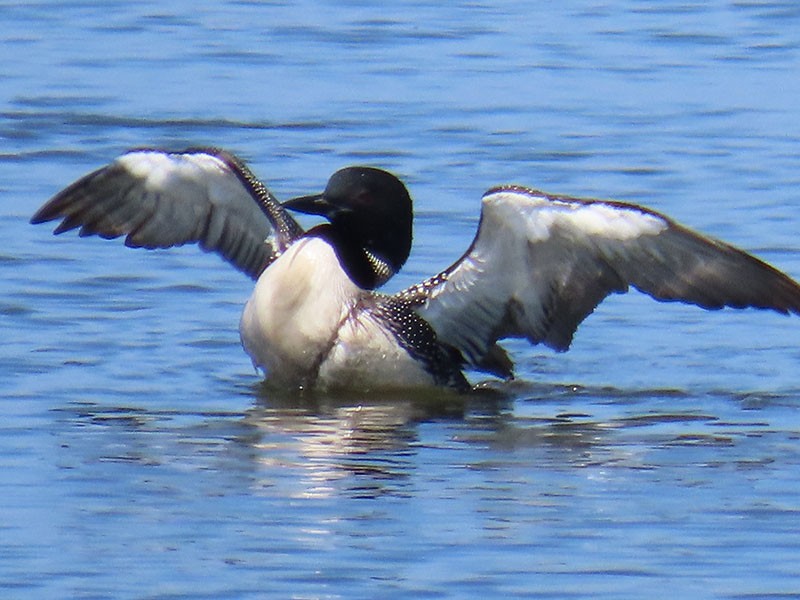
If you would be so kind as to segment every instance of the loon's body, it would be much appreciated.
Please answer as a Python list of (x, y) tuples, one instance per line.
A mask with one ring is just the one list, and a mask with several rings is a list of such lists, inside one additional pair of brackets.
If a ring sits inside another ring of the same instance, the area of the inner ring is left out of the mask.
[(328, 388), (341, 386), (344, 382), (357, 388), (419, 386), (429, 386), (437, 383), (420, 361), (412, 357), (397, 341), (377, 309), (380, 297), (358, 287), (343, 269), (332, 246), (320, 237), (301, 238), (260, 275), (242, 316), (240, 330), (243, 345), (255, 364), (270, 376), (271, 382), (285, 386), (320, 387)]
[[(31, 219), (36, 223), (62, 218), (55, 234), (80, 227), (80, 235), (126, 236), (126, 245), (137, 247), (169, 247), (192, 242), (217, 253), (257, 282), (240, 321), (241, 342), (253, 361), (277, 385), (293, 387), (383, 388), (440, 385), (462, 390), (469, 389), (463, 370), (478, 370), (504, 378), (513, 377), (513, 364), (498, 340), (517, 337), (566, 351), (578, 326), (606, 296), (634, 287), (658, 300), (688, 302), (707, 309), (756, 307), (800, 315), (800, 286), (788, 276), (739, 249), (687, 229), (663, 215), (632, 204), (557, 196), (518, 186), (493, 187), (484, 195), (479, 230), (464, 256), (446, 270), (393, 296), (376, 291), (405, 264), (412, 242), (412, 202), (404, 185), (392, 174), (370, 167), (348, 167), (333, 174), (323, 193), (279, 203), (243, 163), (228, 152), (212, 149), (192, 149), (179, 153), (136, 149), (74, 183), (51, 199)], [(320, 215), (328, 221), (305, 232), (287, 211)]]

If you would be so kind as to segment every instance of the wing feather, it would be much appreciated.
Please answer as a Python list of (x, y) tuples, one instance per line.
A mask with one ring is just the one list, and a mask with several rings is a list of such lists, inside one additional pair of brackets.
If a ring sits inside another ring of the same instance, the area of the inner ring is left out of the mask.
[(693, 232), (663, 215), (635, 205), (555, 196), (514, 185), (491, 189), (483, 198), (481, 220), (475, 240), (463, 257), (443, 273), (398, 294), (415, 305), (419, 314), (431, 324), (442, 341), (458, 349), (468, 365), (500, 375), (511, 376), (511, 362), (496, 342), (505, 338), (524, 338), (535, 344), (542, 343), (560, 351), (568, 350), (578, 325), (610, 294), (626, 292), (631, 286), (660, 301), (682, 301), (708, 309), (753, 307), (800, 315), (800, 284), (756, 258), (728, 244)]
[(291, 242), (304, 233), (300, 227), (242, 161), (230, 153), (216, 149), (189, 149), (183, 152), (173, 153), (156, 150), (135, 150), (124, 154), (108, 165), (83, 177), (52, 198), (31, 219), (32, 224), (63, 219), (53, 232), (58, 234), (78, 228), (81, 236), (97, 235), (107, 239), (126, 236), (125, 243), (128, 247), (165, 248), (197, 242), (203, 250), (218, 253), (232, 264), (255, 279)]

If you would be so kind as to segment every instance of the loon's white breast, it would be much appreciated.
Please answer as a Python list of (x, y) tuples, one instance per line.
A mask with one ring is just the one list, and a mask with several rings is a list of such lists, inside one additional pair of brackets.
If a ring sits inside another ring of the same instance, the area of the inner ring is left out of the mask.
[(240, 333), (244, 347), (257, 367), (283, 381), (304, 381), (315, 375), (313, 371), (327, 355), (344, 321), (357, 302), (360, 291), (344, 273), (331, 246), (319, 238), (304, 238), (294, 244), (261, 274), (245, 307), (240, 322)]
[(435, 382), (418, 361), (413, 360), (374, 312), (375, 300), (372, 294), (356, 286), (344, 270), (334, 248), (321, 237), (305, 237), (296, 242), (261, 274), (244, 309), (240, 323), (240, 333), (243, 345), (256, 367), (262, 370), (274, 384), (293, 386), (327, 388), (356, 384), (360, 387), (385, 387), (431, 385)]

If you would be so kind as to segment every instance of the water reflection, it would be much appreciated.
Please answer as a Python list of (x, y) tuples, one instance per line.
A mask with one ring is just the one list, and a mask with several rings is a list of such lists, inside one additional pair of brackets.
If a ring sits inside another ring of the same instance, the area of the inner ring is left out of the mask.
[[(410, 478), (419, 466), (418, 455), (420, 449), (450, 445), (470, 446), (476, 432), (499, 431), (512, 414), (512, 397), (487, 391), (465, 396), (436, 391), (429, 394), (334, 395), (281, 393), (258, 385), (251, 389), (253, 404), (245, 412), (209, 411), (199, 412), (142, 404), (136, 406), (94, 402), (75, 402), (56, 410), (62, 424), (59, 440), (61, 467), (71, 469), (81, 465), (112, 464), (162, 468), (219, 475), (221, 482), (233, 477), (239, 483), (262, 494), (284, 497), (374, 497), (384, 495), (407, 495), (412, 493)], [(435, 429), (437, 436), (421, 442), (418, 428), (427, 424)]]
[[(709, 570), (739, 562), (748, 535), (760, 551), (790, 539), (796, 500), (796, 469), (786, 468), (799, 464), (797, 412), (787, 397), (720, 393), (516, 383), (464, 396), (282, 394), (238, 381), (240, 395), (221, 409), (198, 410), (201, 398), (178, 409), (170, 396), (121, 400), (107, 392), (105, 402), (72, 401), (55, 412), (53, 455), (57, 473), (41, 487), (43, 497), (55, 489), (59, 539), (76, 551), (81, 565), (99, 558), (113, 588), (118, 565), (125, 565), (133, 546), (140, 567), (169, 580), (176, 555), (187, 564), (213, 565), (224, 559), (223, 580), (260, 573), (251, 583), (255, 590), (283, 584), (280, 595), (291, 596), (299, 582), (321, 577), (348, 588), (367, 578), (394, 582), (421, 577), (414, 589), (471, 592), (478, 577), (501, 589), (510, 582), (521, 589), (537, 577), (557, 589), (588, 579), (599, 583), (625, 577), (637, 585), (690, 568)], [(489, 559), (465, 563), (475, 548), (487, 548)], [(769, 403), (757, 408), (747, 398), (756, 396)], [(776, 558), (756, 553), (764, 565)]]
[(223, 410), (196, 412), (167, 408), (76, 402), (61, 409), (60, 455), (63, 468), (111, 463), (163, 468), (188, 473), (203, 473), (213, 493), (225, 493), (229, 485), (264, 496), (298, 498), (409, 496), (417, 493), (422, 466), (441, 460), (452, 466), (483, 471), (517, 464), (527, 469), (616, 469), (653, 470), (676, 461), (693, 460), (692, 451), (729, 446), (733, 463), (770, 464), (770, 456), (751, 456), (741, 442), (775, 430), (768, 419), (753, 418), (752, 394), (740, 399), (727, 395), (699, 398), (675, 390), (619, 390), (556, 385), (514, 384), (483, 389), (462, 397), (451, 393), (358, 395), (290, 394), (259, 386), (245, 390), (253, 402), (244, 412)]
[(496, 418), (509, 408), (509, 399), (499, 394), (487, 393), (459, 396), (446, 391), (433, 390), (421, 393), (357, 394), (287, 393), (258, 385), (256, 403), (246, 414), (244, 421), (256, 434), (248, 440), (256, 451), (256, 462), (268, 469), (285, 460), (288, 450), (293, 458), (291, 466), (300, 471), (302, 480), (297, 492), (304, 496), (321, 496), (345, 492), (348, 496), (367, 497), (389, 494), (408, 494), (408, 480), (416, 464), (416, 456), (420, 447), (418, 427), (425, 422), (454, 423), (483, 418)]

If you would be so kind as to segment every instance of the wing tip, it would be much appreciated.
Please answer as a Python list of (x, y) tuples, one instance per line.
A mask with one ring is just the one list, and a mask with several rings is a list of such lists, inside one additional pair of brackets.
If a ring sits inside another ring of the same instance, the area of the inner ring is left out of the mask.
[(34, 225), (42, 224), (54, 220), (59, 217), (57, 215), (53, 215), (48, 211), (46, 211), (47, 205), (45, 205), (38, 210), (33, 214), (29, 220), (29, 224)]
[(34, 213), (30, 218), (29, 223), (35, 225), (53, 221), (60, 218), (65, 218), (69, 216), (64, 211), (64, 205), (69, 203), (72, 193), (76, 186), (82, 179), (53, 196)]
[(474, 366), (480, 370), (496, 376), (505, 380), (510, 380), (514, 378), (514, 364), (506, 350), (496, 343), (493, 343), (485, 354)]

